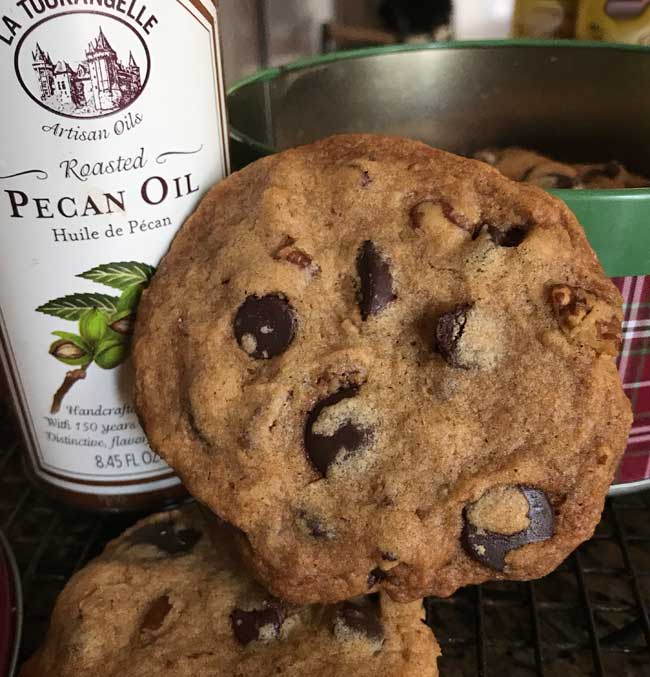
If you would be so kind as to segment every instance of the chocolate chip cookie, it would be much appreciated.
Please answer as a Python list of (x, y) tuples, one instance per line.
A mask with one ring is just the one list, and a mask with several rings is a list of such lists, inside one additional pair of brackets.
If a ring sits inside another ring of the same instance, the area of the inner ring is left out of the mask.
[(506, 176), (514, 180), (534, 184), (547, 189), (606, 189), (650, 187), (650, 179), (630, 172), (618, 161), (590, 164), (568, 164), (559, 162), (533, 151), (513, 147), (497, 150), (489, 149), (477, 152), (475, 158), (493, 166)]
[(241, 570), (227, 527), (210, 525), (211, 539), (197, 507), (188, 507), (176, 512), (157, 515), (140, 522), (106, 547), (104, 553), (72, 578), (57, 602), (45, 646), (24, 666), (23, 677), (100, 675), (106, 677), (166, 675), (172, 677), (257, 677), (283, 675), (310, 677), (352, 675), (374, 677), (402, 675), (437, 677), (438, 646), (430, 629), (422, 623), (423, 610), (420, 602), (402, 606), (379, 594), (356, 598), (334, 606), (295, 607), (272, 597)]
[(482, 162), (460, 158), (404, 138), (338, 136), (259, 161), (214, 187), (179, 233), (142, 300), (135, 337), (136, 401), (152, 446), (179, 472), (188, 489), (222, 518), (241, 529), (240, 545), (255, 574), (278, 596), (295, 602), (334, 601), (382, 589), (400, 601), (452, 593), (457, 587), (490, 579), (530, 579), (549, 572), (594, 531), (632, 419), (613, 360), (620, 347), (621, 297), (606, 278), (577, 221), (563, 203), (536, 187), (513, 182)]

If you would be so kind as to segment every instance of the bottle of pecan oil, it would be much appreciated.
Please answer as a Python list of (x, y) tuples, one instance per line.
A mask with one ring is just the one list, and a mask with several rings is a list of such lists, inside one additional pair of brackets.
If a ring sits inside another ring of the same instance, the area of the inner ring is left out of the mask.
[(228, 172), (227, 131), (217, 8), (211, 0), (83, 0), (0, 0), (0, 98), (3, 110), (0, 137), (0, 353), (24, 437), (28, 472), (46, 491), (77, 507), (110, 511), (155, 509), (183, 498), (184, 489), (169, 467), (149, 448), (131, 401), (130, 341), (138, 300), (174, 235), (208, 187)]

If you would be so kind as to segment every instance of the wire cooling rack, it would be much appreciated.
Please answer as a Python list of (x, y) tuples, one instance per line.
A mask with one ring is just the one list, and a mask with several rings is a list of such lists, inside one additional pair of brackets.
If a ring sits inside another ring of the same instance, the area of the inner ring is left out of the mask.
[[(444, 652), (439, 665), (442, 677), (483, 677), (574, 676), (643, 677), (650, 676), (650, 491), (640, 494), (609, 500), (595, 535), (548, 577), (531, 583), (500, 582), (462, 589), (448, 599), (425, 599), (428, 624), (433, 628)], [(22, 470), (20, 444), (5, 407), (0, 402), (0, 527), (11, 543), (22, 577), (25, 617), (19, 665), (32, 653), (43, 639), (56, 597), (72, 573), (101, 551), (104, 544), (132, 523), (137, 517), (98, 516), (62, 508), (28, 485)]]

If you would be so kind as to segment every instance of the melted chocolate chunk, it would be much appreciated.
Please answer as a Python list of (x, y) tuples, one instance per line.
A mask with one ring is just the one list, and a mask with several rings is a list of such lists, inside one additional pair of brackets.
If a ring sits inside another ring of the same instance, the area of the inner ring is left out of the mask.
[(467, 320), (467, 316), (468, 312), (471, 308), (471, 304), (463, 304), (449, 311), (441, 316), (438, 320), (436, 327), (436, 345), (438, 350), (445, 360), (451, 365), (457, 367), (465, 368), (460, 361), (458, 346), (463, 334)]
[(394, 562), (398, 560), (398, 556), (392, 552), (382, 552), (381, 554), (382, 560), (392, 562)]
[(276, 294), (271, 294), (261, 297), (254, 295), (249, 296), (240, 307), (237, 312), (234, 323), (234, 333), (240, 347), (251, 357), (255, 359), (269, 359), (285, 352), (294, 339), (296, 327), (296, 318), (294, 309), (282, 295)]
[(602, 173), (609, 178), (613, 179), (619, 176), (623, 170), (622, 166), (619, 162), (615, 161), (609, 161), (603, 168)]
[(583, 179), (586, 181), (591, 180), (595, 178), (602, 177), (613, 179), (617, 178), (623, 170), (622, 165), (615, 161), (611, 161), (600, 167), (596, 167), (589, 170), (584, 174)]
[(613, 161), (598, 167), (594, 167), (585, 172), (582, 176), (582, 180), (587, 183), (595, 179), (604, 177), (611, 179), (616, 179), (622, 173), (623, 169), (622, 165), (615, 161)]
[(467, 508), (464, 512), (464, 524), (461, 540), (463, 546), (470, 557), (490, 568), (499, 571), (503, 571), (505, 566), (505, 557), (511, 551), (528, 544), (546, 540), (554, 536), (554, 518), (553, 509), (546, 495), (542, 490), (524, 485), (517, 485), (517, 489), (523, 494), (529, 505), (528, 515), (529, 525), (525, 530), (509, 535), (501, 534), (478, 528), (470, 522), (467, 516)]
[(192, 529), (183, 529), (177, 530), (176, 525), (171, 519), (144, 525), (132, 533), (129, 537), (129, 542), (133, 545), (153, 545), (170, 555), (185, 554), (191, 552), (202, 536), (202, 532)]
[(355, 634), (364, 636), (373, 641), (381, 641), (384, 635), (382, 622), (379, 615), (377, 606), (369, 600), (365, 600), (358, 604), (351, 601), (347, 601), (341, 604), (338, 610), (337, 619), (342, 625), (350, 631)]
[(285, 618), (285, 610), (279, 601), (275, 600), (265, 601), (262, 608), (245, 611), (235, 607), (230, 616), (232, 630), (238, 642), (245, 646), (251, 642), (259, 640), (267, 641), (278, 637)]
[(502, 229), (492, 225), (488, 225), (488, 231), (492, 239), (498, 246), (507, 247), (517, 247), (524, 241), (531, 227), (527, 225), (515, 225)]
[(532, 174), (535, 170), (537, 168), (537, 164), (532, 164), (534, 165), (529, 166), (521, 175), (519, 179), (517, 179), (518, 181), (525, 182), (529, 180)]
[(387, 573), (377, 566), (376, 568), (372, 570), (368, 576), (367, 582), (368, 590), (374, 587), (387, 578)]
[(358, 301), (363, 321), (370, 316), (378, 314), (398, 297), (393, 290), (393, 280), (388, 262), (384, 259), (371, 241), (365, 241), (359, 251), (357, 258), (357, 270), (360, 281), (360, 285)]
[(162, 595), (153, 602), (147, 611), (141, 623), (141, 631), (149, 631), (153, 632), (158, 630), (163, 624), (168, 614), (171, 610), (172, 606), (167, 595)]
[(311, 514), (304, 511), (299, 511), (298, 518), (302, 523), (307, 532), (313, 537), (317, 539), (330, 539), (334, 538), (335, 534), (332, 530), (327, 528), (324, 522), (319, 518)]
[(577, 179), (574, 177), (563, 175), (558, 173), (553, 175), (554, 180), (555, 178), (554, 187), (561, 189), (572, 189), (576, 187), (577, 183)]
[(348, 387), (339, 391), (319, 402), (308, 416), (305, 431), (304, 445), (308, 456), (314, 466), (321, 475), (325, 476), (330, 466), (342, 455), (348, 456), (353, 455), (368, 442), (371, 432), (350, 421), (345, 422), (333, 435), (318, 435), (313, 432), (313, 427), (324, 409), (337, 404), (345, 399), (355, 397), (358, 393), (358, 387)]

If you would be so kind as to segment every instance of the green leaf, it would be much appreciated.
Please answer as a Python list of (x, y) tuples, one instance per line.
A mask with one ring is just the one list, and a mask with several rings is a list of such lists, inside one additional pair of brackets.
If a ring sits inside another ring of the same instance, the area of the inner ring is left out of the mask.
[(36, 311), (49, 315), (71, 321), (78, 321), (85, 311), (96, 308), (104, 311), (109, 315), (116, 312), (118, 298), (116, 297), (98, 293), (78, 293), (51, 300), (37, 308)]
[(155, 268), (145, 263), (130, 261), (132, 262), (117, 262), (100, 265), (76, 276), (78, 277), (93, 281), (116, 289), (123, 290), (133, 285), (140, 284), (146, 284), (151, 278), (155, 272)]

